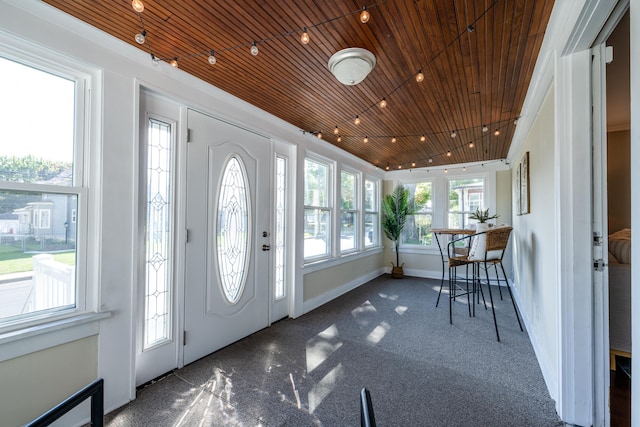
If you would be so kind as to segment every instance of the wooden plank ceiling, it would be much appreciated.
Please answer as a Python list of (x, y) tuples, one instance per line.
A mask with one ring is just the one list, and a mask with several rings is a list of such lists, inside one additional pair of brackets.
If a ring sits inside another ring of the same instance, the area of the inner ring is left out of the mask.
[[(553, 0), (390, 0), (383, 1), (325, 0), (144, 0), (144, 12), (134, 12), (131, 0), (44, 0), (49, 4), (167, 62), (177, 58), (179, 68), (292, 124), (304, 132), (321, 133), (323, 139), (379, 167), (395, 169), (491, 161), (506, 158), (553, 5)], [(376, 55), (377, 65), (363, 82), (354, 86), (341, 85), (327, 68), (328, 59), (336, 52), (349, 47), (365, 48)], [(364, 25), (359, 19), (363, 6), (370, 14), (370, 20)], [(147, 41), (141, 46), (133, 38), (144, 29)], [(311, 41), (305, 45), (299, 40), (305, 26)], [(251, 55), (250, 48), (254, 40), (259, 50), (258, 56)], [(214, 66), (207, 61), (212, 49), (217, 60)], [(421, 69), (425, 79), (418, 84), (415, 77)], [(380, 108), (379, 103), (384, 98), (387, 108)], [(353, 122), (356, 116), (362, 121), (357, 127)], [(333, 133), (337, 125), (340, 138)]]

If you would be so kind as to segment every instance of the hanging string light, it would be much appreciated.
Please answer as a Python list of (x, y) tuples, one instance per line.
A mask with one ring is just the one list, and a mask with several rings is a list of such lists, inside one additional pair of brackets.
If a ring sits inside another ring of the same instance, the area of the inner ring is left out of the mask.
[(217, 61), (213, 50), (211, 50), (208, 59), (209, 64), (214, 65), (215, 65)]
[(176, 57), (175, 57), (171, 60), (170, 64), (175, 68), (178, 68), (178, 58)]
[(426, 140), (426, 136), (424, 135), (423, 134), (420, 138), (420, 142), (425, 142)]
[(367, 137), (366, 135), (363, 141), (364, 143), (368, 143), (369, 141), (368, 135)]
[(132, 0), (132, 6), (135, 11), (139, 13), (142, 13), (144, 10), (144, 5), (142, 1), (140, 0)]
[(451, 131), (451, 138), (456, 138), (457, 134), (455, 130)]
[(422, 70), (419, 70), (417, 74), (415, 76), (416, 82), (420, 83), (421, 82), (424, 80), (424, 73), (423, 75)]
[(253, 56), (257, 56), (259, 52), (256, 41), (254, 41), (251, 47), (250, 51)]
[(473, 142), (469, 142), (468, 146), (470, 147), (468, 148), (473, 148), (474, 147), (474, 143)]
[(339, 134), (339, 129), (337, 125), (336, 126), (333, 132), (336, 136), (337, 135)]
[(354, 124), (356, 125), (359, 125), (361, 123), (360, 119), (358, 115), (357, 114), (354, 120)]
[(485, 125), (483, 125), (482, 132), (485, 133), (489, 131), (489, 128)]
[(301, 36), (301, 43), (305, 45), (309, 43), (310, 39), (309, 35), (307, 31), (307, 27), (303, 27), (303, 32)]
[(366, 6), (364, 6), (360, 15), (360, 19), (361, 23), (365, 24), (369, 21), (370, 17), (370, 13), (366, 10)]
[(387, 106), (387, 102), (385, 98), (383, 98), (380, 102), (379, 104), (380, 108), (385, 108)]
[(498, 130), (497, 128), (494, 132), (495, 137), (496, 136), (499, 136), (500, 134), (499, 128)]
[(141, 32), (135, 35), (135, 41), (139, 44), (144, 44), (146, 40), (146, 32), (147, 31), (143, 30)]
[(320, 132), (319, 131), (316, 135), (318, 139), (322, 139), (322, 133)]
[(395, 143), (397, 142), (397, 138), (396, 137), (392, 137), (391, 142), (391, 143)]

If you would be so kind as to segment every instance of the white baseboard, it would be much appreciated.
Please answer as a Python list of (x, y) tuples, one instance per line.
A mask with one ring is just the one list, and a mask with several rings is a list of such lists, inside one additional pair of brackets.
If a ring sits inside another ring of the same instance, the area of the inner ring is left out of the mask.
[(333, 289), (309, 300), (303, 303), (303, 314), (313, 310), (350, 291), (385, 273), (384, 269), (381, 268), (366, 275), (353, 280), (339, 287)]
[[(551, 398), (556, 402), (558, 401), (558, 397), (557, 393), (558, 387), (558, 380), (551, 367), (551, 364), (541, 346), (536, 334), (533, 331), (530, 320), (526, 312), (519, 310), (518, 311), (524, 324), (534, 351)], [(522, 302), (520, 298), (517, 286), (515, 286), (511, 280), (511, 287), (513, 296), (517, 306), (522, 307)]]

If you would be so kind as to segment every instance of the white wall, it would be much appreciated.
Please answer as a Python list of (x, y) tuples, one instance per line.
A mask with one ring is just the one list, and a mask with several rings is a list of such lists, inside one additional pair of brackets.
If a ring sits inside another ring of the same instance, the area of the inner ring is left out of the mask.
[[(554, 144), (555, 127), (554, 122), (554, 90), (551, 86), (524, 142), (512, 161), (513, 168), (517, 167), (525, 152), (529, 151), (530, 199), (531, 214), (517, 215), (516, 207), (512, 205), (514, 233), (514, 285), (519, 301), (519, 307), (524, 319), (549, 388), (553, 397), (557, 398), (558, 367), (556, 363), (558, 356), (558, 330), (560, 322), (558, 315), (557, 282), (556, 226), (553, 220), (555, 216), (555, 203)], [(514, 171), (514, 191), (517, 191)]]

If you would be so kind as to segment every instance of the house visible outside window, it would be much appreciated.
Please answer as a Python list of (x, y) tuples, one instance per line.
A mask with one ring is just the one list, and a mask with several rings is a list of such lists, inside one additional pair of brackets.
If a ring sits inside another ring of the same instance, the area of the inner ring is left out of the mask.
[(359, 223), (358, 218), (359, 213), (358, 208), (357, 176), (355, 172), (345, 171), (341, 171), (341, 186), (340, 205), (341, 209), (340, 236), (340, 249), (341, 253), (355, 251), (357, 248)]
[(462, 178), (458, 179), (452, 179), (448, 180), (448, 228), (463, 229), (469, 228), (476, 222), (468, 218), (473, 213), (478, 209), (484, 209), (485, 182), (484, 178)]
[[(45, 321), (53, 316), (82, 310), (86, 284), (84, 280), (85, 246), (80, 239), (85, 237), (87, 192), (82, 181), (83, 169), (81, 162), (84, 142), (85, 94), (88, 77), (62, 65), (63, 61), (47, 63), (39, 55), (37, 59), (27, 58), (25, 51), (11, 50), (0, 51), (0, 115), (4, 124), (0, 138), (0, 281), (2, 285), (0, 296), (0, 331), (17, 329), (26, 321)], [(33, 126), (33, 120), (37, 120), (38, 126)]]
[(364, 192), (364, 221), (365, 225), (364, 230), (364, 243), (365, 247), (377, 246), (379, 239), (379, 225), (380, 221), (379, 212), (379, 188), (378, 181), (367, 179), (365, 179)]
[(328, 257), (331, 252), (331, 236), (332, 232), (331, 217), (331, 202), (330, 185), (332, 166), (327, 162), (313, 158), (306, 158), (304, 167), (304, 260), (314, 260)]
[(401, 238), (401, 245), (415, 245), (428, 247), (434, 245), (433, 234), (431, 231), (433, 220), (433, 205), (432, 201), (433, 185), (432, 181), (425, 181), (423, 182), (403, 183), (404, 187), (409, 190), (410, 194), (416, 201), (422, 204), (422, 208), (416, 214), (408, 216)]

